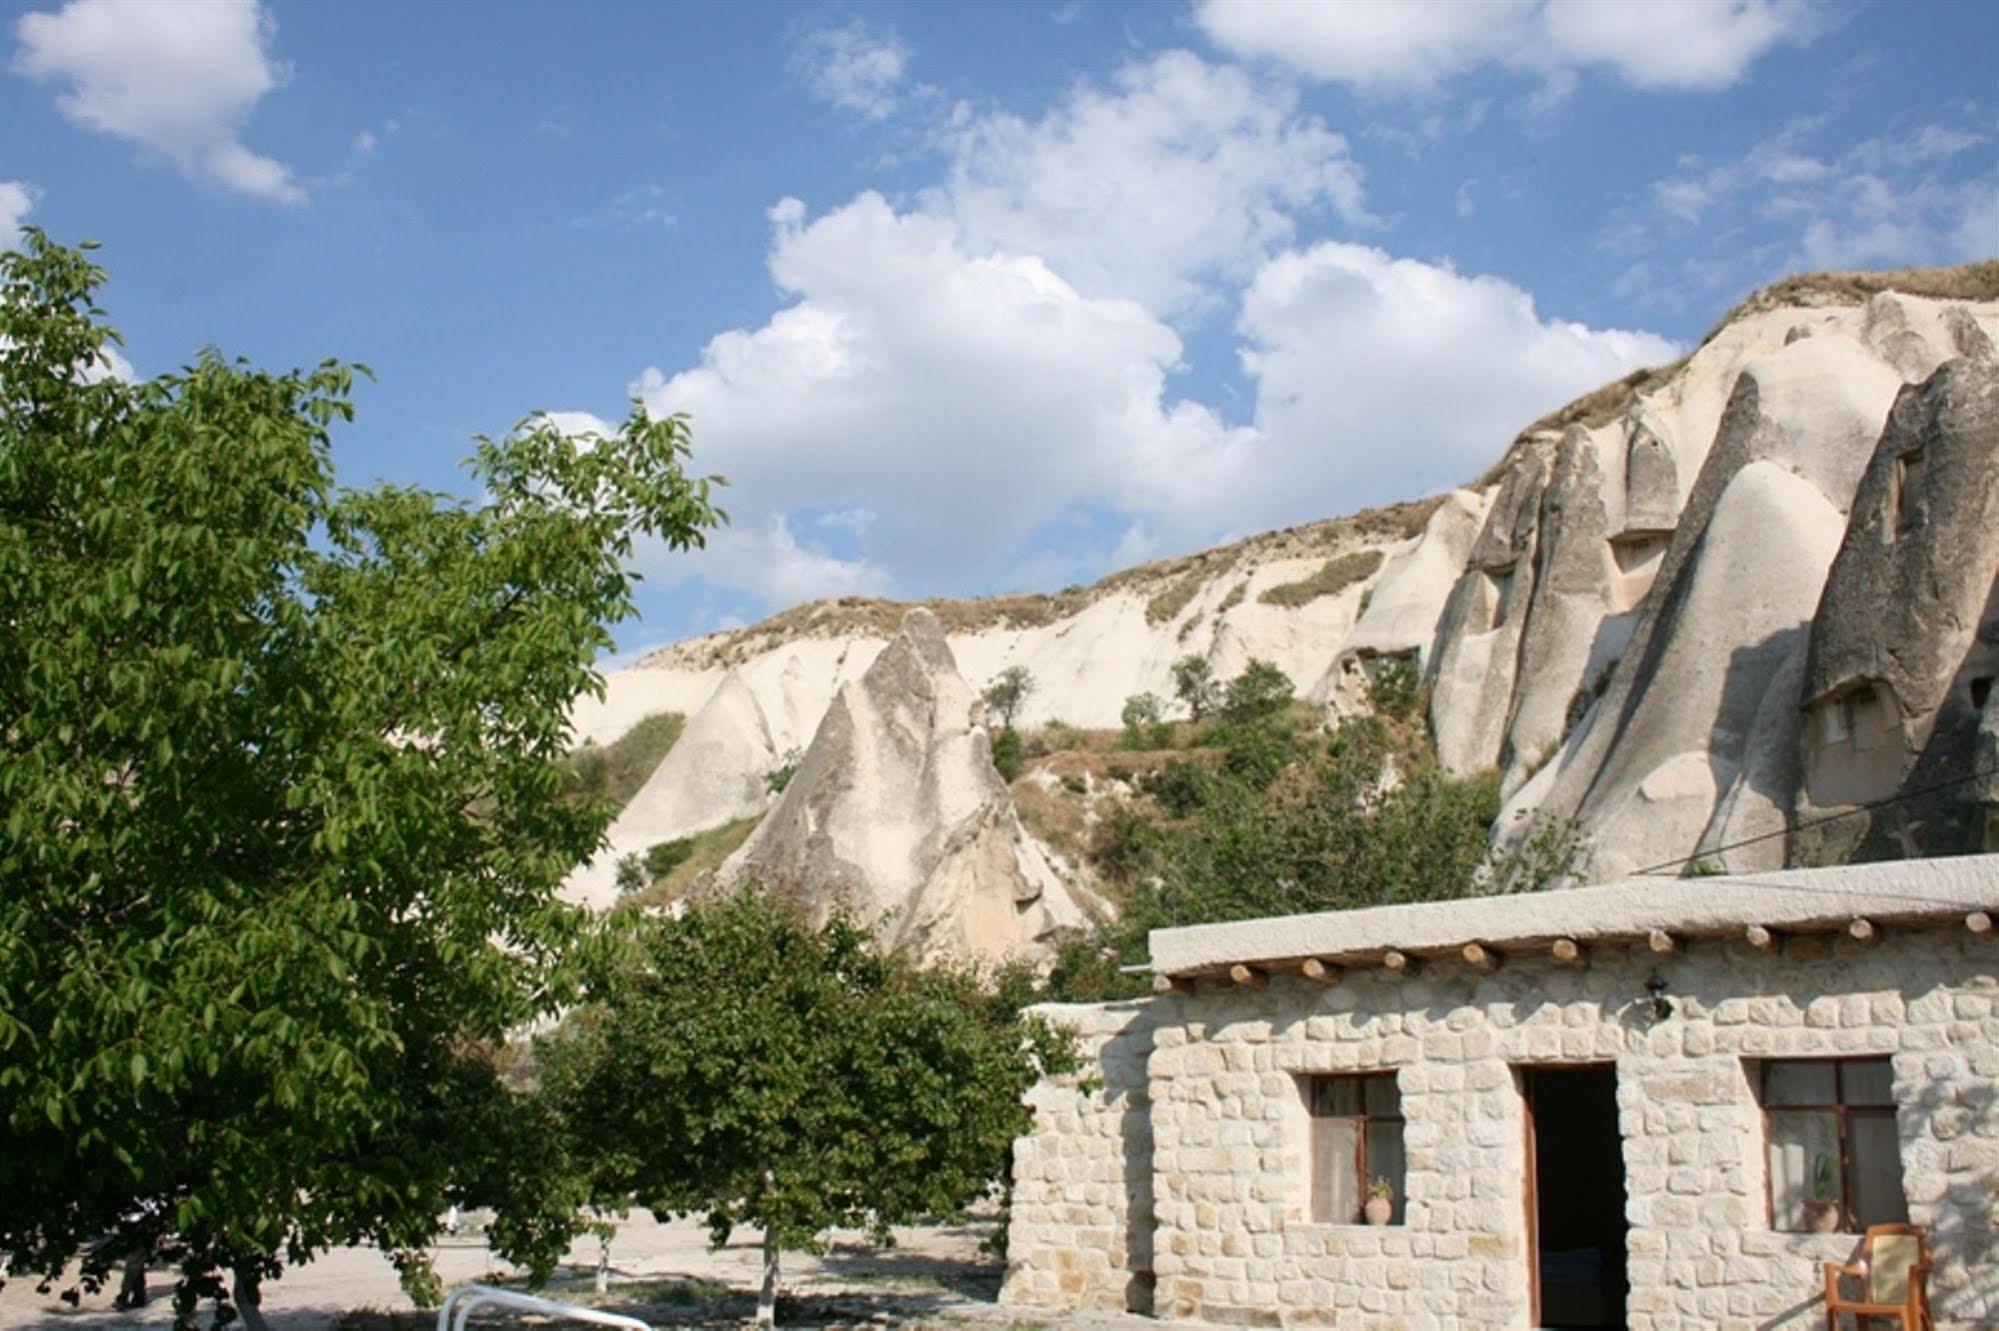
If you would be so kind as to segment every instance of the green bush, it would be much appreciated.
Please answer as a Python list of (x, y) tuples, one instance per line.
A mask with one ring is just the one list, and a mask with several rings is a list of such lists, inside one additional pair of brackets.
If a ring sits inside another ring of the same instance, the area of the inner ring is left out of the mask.
[(1168, 763), (1145, 782), (1145, 789), (1170, 817), (1180, 818), (1190, 815), (1205, 802), (1208, 776), (1201, 764), (1185, 760), (1176, 760)]
[(676, 712), (662, 712), (646, 716), (609, 745), (584, 744), (570, 754), (564, 763), (567, 771), (563, 798), (573, 805), (602, 800), (621, 810), (650, 776), (671, 749), (684, 727), (685, 716)]
[(1406, 657), (1383, 659), (1372, 672), (1368, 687), (1369, 699), (1378, 712), (1405, 721), (1416, 714), (1422, 700), (1421, 678), (1414, 660)]
[(801, 755), (799, 749), (791, 748), (783, 755), (779, 766), (767, 773), (764, 779), (767, 790), (774, 795), (782, 794), (796, 773), (801, 760)]
[(1293, 609), (1325, 596), (1337, 594), (1353, 584), (1373, 575), (1383, 562), (1383, 553), (1376, 548), (1343, 554), (1327, 560), (1320, 568), (1306, 578), (1268, 588), (1260, 594), (1258, 601)]
[(1124, 730), (1120, 740), (1122, 747), (1132, 750), (1160, 749), (1172, 746), (1172, 726), (1165, 718), (1165, 702), (1155, 694), (1144, 692), (1127, 697), (1121, 715)]
[(1281, 669), (1269, 661), (1252, 659), (1241, 674), (1228, 682), (1223, 691), (1220, 715), (1225, 724), (1238, 726), (1270, 720), (1282, 713), (1293, 697), (1294, 685)]
[(1004, 728), (991, 738), (992, 760), (1003, 780), (1010, 784), (1019, 776), (1023, 765), (1022, 742), (1020, 734), (1011, 728)]
[(689, 859), (694, 852), (695, 842), (693, 838), (680, 838), (655, 844), (646, 851), (644, 858), (644, 866), (649, 883), (664, 877), (676, 867)]

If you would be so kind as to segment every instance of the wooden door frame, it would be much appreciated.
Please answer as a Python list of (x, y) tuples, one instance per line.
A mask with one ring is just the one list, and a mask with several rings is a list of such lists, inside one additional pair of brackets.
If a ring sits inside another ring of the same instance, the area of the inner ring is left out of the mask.
[[(1542, 1328), (1538, 1178), (1538, 1139), (1532, 1085), (1536, 1073), (1606, 1069), (1611, 1073), (1614, 1106), (1619, 1064), (1613, 1059), (1590, 1059), (1571, 1062), (1531, 1062), (1510, 1064), (1521, 1099), (1524, 1140), (1524, 1197), (1529, 1295), (1529, 1327), (1534, 1331)], [(1620, 1125), (1612, 1121), (1617, 1134), (1622, 1158), (1623, 1139)], [(1627, 1169), (1624, 1190), (1629, 1197), (1629, 1177)], [(1626, 1289), (1627, 1307), (1630, 1292)]]

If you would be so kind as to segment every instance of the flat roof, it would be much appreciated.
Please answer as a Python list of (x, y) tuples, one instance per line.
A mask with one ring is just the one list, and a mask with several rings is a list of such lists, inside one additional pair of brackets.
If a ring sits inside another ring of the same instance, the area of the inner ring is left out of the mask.
[(1394, 951), (1413, 957), (1458, 953), (1473, 943), (1501, 952), (1545, 947), (1560, 939), (1584, 942), (1636, 942), (1657, 932), (1679, 937), (1742, 936), (1754, 925), (1775, 933), (1832, 931), (1862, 920), (1883, 924), (1934, 923), (1999, 912), (1999, 853), (1750, 874), (1682, 878), (1640, 877), (1606, 884), (1529, 893), (1396, 905), (1155, 930), (1150, 933), (1151, 970), (1162, 976), (1187, 977), (1226, 972), (1233, 964), (1282, 969), (1315, 957), (1329, 963), (1375, 961)]

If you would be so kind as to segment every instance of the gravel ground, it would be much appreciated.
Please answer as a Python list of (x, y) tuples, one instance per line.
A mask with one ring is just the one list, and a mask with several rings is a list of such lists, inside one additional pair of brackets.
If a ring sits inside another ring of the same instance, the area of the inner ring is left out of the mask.
[[(838, 1234), (824, 1255), (785, 1253), (781, 1270), (779, 1323), (798, 1327), (971, 1324), (983, 1330), (1043, 1328), (1048, 1319), (1018, 1315), (995, 1304), (1001, 1265), (980, 1247), (991, 1225), (897, 1230), (895, 1246), (878, 1249), (856, 1234)], [(688, 1220), (664, 1224), (636, 1211), (612, 1240), (610, 1291), (600, 1298), (593, 1293), (597, 1240), (580, 1242), (542, 1294), (628, 1313), (657, 1326), (735, 1326), (751, 1319), (761, 1261), (756, 1233), (739, 1231), (724, 1250), (710, 1249), (704, 1227)], [(428, 1331), (436, 1316), (418, 1311), (402, 1293), (391, 1265), (373, 1249), (338, 1249), (288, 1273), (265, 1291), (264, 1310), (275, 1331)], [(0, 1327), (71, 1331), (170, 1324), (170, 1269), (153, 1272), (151, 1305), (134, 1314), (111, 1310), (112, 1287), (71, 1309), (52, 1294), (39, 1295), (30, 1281), (10, 1280), (0, 1294)], [(473, 1281), (518, 1283), (514, 1269), (491, 1253), (477, 1234), (446, 1240), (433, 1254), (447, 1290)], [(1062, 1326), (1105, 1330), (1156, 1325), (1144, 1318), (1061, 1318)], [(481, 1313), (473, 1325), (505, 1325), (508, 1318)]]

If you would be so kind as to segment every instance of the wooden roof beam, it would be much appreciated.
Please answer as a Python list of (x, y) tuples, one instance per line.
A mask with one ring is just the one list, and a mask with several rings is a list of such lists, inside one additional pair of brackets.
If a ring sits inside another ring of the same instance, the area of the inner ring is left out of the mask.
[(1464, 946), (1461, 953), (1464, 961), (1475, 969), (1489, 973), (1498, 969), (1503, 963), (1503, 956), (1485, 945), (1475, 941)]
[(1301, 963), (1300, 970), (1305, 978), (1316, 983), (1329, 986), (1338, 984), (1342, 974), (1341, 968), (1316, 958), (1307, 958)]

